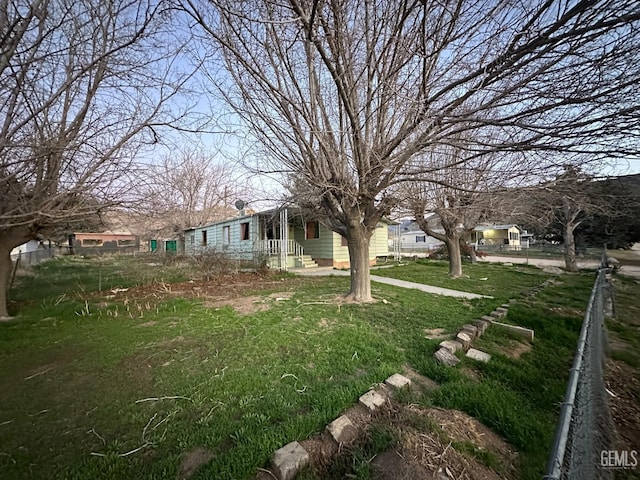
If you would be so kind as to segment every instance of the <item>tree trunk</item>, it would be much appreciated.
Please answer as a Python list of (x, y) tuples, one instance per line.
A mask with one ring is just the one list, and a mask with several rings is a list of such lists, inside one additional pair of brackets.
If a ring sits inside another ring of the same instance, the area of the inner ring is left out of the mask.
[(8, 246), (4, 241), (0, 241), (0, 317), (8, 317), (7, 302), (7, 297), (12, 271), (12, 266), (13, 266), (10, 255), (13, 247)]
[[(477, 257), (475, 247), (471, 244), (469, 248), (470, 252), (470, 257), (472, 265), (477, 263)], [(461, 237), (460, 242), (460, 248), (462, 249), (466, 244), (466, 242)]]
[(567, 271), (572, 272), (578, 272), (576, 257), (575, 243), (574, 232), (575, 226), (572, 222), (567, 222), (564, 226), (564, 251), (565, 267)]
[(34, 238), (27, 227), (7, 228), (0, 232), (0, 317), (7, 317), (8, 313), (7, 302), (8, 298), (9, 283), (11, 279), (13, 265), (11, 259), (11, 253), (12, 249)]
[(454, 278), (462, 277), (462, 267), (460, 245), (460, 239), (457, 237), (450, 238), (452, 237), (447, 236), (444, 242), (448, 252), (449, 258), (449, 275)]
[(358, 302), (372, 302), (370, 276), (369, 252), (370, 242), (370, 236), (359, 228), (354, 232), (349, 232), (348, 242), (348, 246), (350, 262), (350, 276), (351, 282), (348, 297)]

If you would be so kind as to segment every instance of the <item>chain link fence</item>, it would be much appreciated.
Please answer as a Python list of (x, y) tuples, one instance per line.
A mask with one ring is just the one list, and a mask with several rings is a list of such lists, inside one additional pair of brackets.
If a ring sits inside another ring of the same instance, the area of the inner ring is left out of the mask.
[(604, 381), (604, 369), (607, 340), (605, 325), (605, 316), (611, 315), (612, 303), (612, 296), (609, 270), (606, 263), (606, 256), (603, 256), (585, 316), (558, 424), (553, 448), (548, 461), (546, 480), (576, 480), (609, 479), (613, 477), (612, 471), (603, 466), (601, 460), (603, 451), (608, 451), (613, 443), (613, 425), (608, 409), (606, 388)]

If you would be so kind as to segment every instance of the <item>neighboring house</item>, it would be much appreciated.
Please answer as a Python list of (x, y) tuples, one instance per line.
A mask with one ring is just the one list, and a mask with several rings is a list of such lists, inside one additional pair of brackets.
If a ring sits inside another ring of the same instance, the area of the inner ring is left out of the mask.
[[(330, 266), (337, 268), (349, 268), (349, 257), (346, 239), (332, 231), (320, 222), (305, 217), (298, 208), (285, 208), (246, 215), (243, 211), (238, 217), (187, 230), (185, 234), (185, 254), (202, 254), (208, 251), (225, 252), (234, 258), (249, 260), (264, 259), (270, 267), (283, 269), (299, 267)], [(372, 236), (370, 244), (370, 263), (374, 266), (377, 257), (388, 257), (387, 230), (388, 222), (380, 222)]]
[(19, 246), (14, 248), (11, 252), (11, 257), (16, 256), (19, 254), (26, 254), (37, 251), (39, 249), (44, 249), (45, 247), (41, 240), (30, 240), (29, 241)]
[(69, 236), (69, 245), (73, 250), (74, 253), (86, 254), (115, 253), (119, 252), (126, 253), (134, 252), (139, 250), (139, 237), (131, 234), (105, 232), (105, 233), (92, 233), (75, 233)]
[(485, 246), (488, 247), (497, 247), (505, 249), (519, 250), (521, 246), (521, 237), (522, 229), (514, 224), (506, 224), (504, 225), (483, 225), (475, 227), (472, 233), (471, 241), (480, 249)]
[(434, 250), (443, 244), (443, 242), (435, 238), (428, 235), (421, 230), (414, 230), (401, 233), (400, 238), (400, 248), (402, 252), (414, 252)]

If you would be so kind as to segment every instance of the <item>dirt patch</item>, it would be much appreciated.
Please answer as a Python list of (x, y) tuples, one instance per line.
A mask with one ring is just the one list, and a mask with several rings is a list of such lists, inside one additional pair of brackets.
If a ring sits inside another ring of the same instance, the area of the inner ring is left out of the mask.
[[(399, 441), (393, 448), (381, 453), (371, 462), (373, 470), (372, 478), (376, 480), (411, 480), (419, 478), (451, 478), (471, 480), (495, 480), (516, 477), (517, 452), (495, 433), (472, 417), (458, 411), (439, 409), (424, 410), (414, 406), (401, 407), (392, 423), (399, 437)], [(461, 442), (480, 452), (490, 452), (497, 463), (498, 472), (481, 462), (470, 453), (458, 450), (453, 446), (455, 442)], [(407, 422), (407, 412), (430, 419), (436, 423), (441, 430), (429, 431), (425, 428), (417, 428)]]
[(443, 328), (436, 328), (434, 329), (424, 329), (425, 338), (435, 340), (439, 340), (450, 339), (452, 336), (452, 334), (447, 332), (447, 330)]
[(189, 478), (203, 465), (209, 462), (215, 456), (212, 452), (201, 447), (198, 447), (186, 453), (183, 458), (176, 478), (178, 480), (185, 480)]
[(616, 396), (609, 395), (608, 400), (610, 412), (617, 431), (617, 442), (619, 450), (638, 450), (640, 435), (640, 374), (637, 370), (623, 362), (608, 359), (606, 364), (605, 377), (605, 384), (609, 391)]
[(531, 343), (514, 341), (505, 346), (498, 347), (499, 351), (508, 357), (514, 359), (519, 359), (523, 354), (532, 351), (532, 347)]
[(407, 365), (403, 365), (403, 375), (410, 379), (414, 383), (427, 390), (435, 390), (439, 388), (439, 384), (433, 380), (420, 374)]
[(157, 324), (157, 321), (148, 321), (146, 322), (138, 325), (135, 327), (149, 327), (153, 326)]

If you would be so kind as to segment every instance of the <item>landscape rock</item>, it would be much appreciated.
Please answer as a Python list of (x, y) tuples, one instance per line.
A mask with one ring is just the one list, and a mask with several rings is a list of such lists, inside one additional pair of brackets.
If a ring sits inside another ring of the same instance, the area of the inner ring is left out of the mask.
[(461, 361), (446, 348), (441, 348), (434, 354), (434, 358), (438, 361), (448, 366), (455, 366)]
[(412, 380), (402, 375), (397, 373), (392, 375), (385, 380), (385, 384), (386, 384), (398, 390), (410, 386)]
[(494, 321), (493, 324), (499, 326), (508, 330), (522, 337), (531, 342), (533, 342), (534, 338), (534, 331), (530, 329), (523, 327), (512, 325), (506, 324), (499, 322)]
[(335, 441), (339, 444), (344, 444), (349, 443), (356, 439), (357, 435), (357, 431), (351, 420), (346, 415), (342, 415), (328, 425), (327, 430)]
[(490, 361), (491, 357), (492, 356), (488, 354), (479, 350), (472, 348), (471, 348), (467, 351), (466, 356), (475, 360), (481, 361), (486, 363)]
[(478, 336), (481, 336), (491, 324), (490, 322), (483, 320), (474, 320), (474, 324), (476, 327), (478, 332)]
[(558, 267), (552, 266), (548, 266), (544, 268), (543, 267), (543, 272), (546, 273), (557, 275), (563, 274), (564, 272), (563, 270)]
[(453, 340), (447, 340), (442, 342), (438, 345), (442, 348), (445, 348), (451, 352), (452, 353), (454, 353), (460, 350), (463, 350), (463, 346), (460, 342)]
[(281, 448), (274, 453), (272, 462), (275, 475), (276, 475), (279, 480), (291, 480), (305, 467), (309, 464), (309, 455), (297, 441), (294, 441)]
[(495, 319), (495, 318), (491, 316), (486, 316), (486, 315), (481, 317), (481, 320), (483, 320), (489, 323), (490, 325)]
[(359, 403), (369, 410), (370, 412), (374, 412), (385, 405), (385, 398), (376, 391), (371, 390), (366, 393), (359, 398)]
[(465, 351), (469, 349), (471, 341), (471, 337), (467, 334), (463, 332), (459, 332), (456, 336), (455, 340), (462, 344), (464, 352)]
[(461, 332), (466, 333), (470, 336), (471, 340), (479, 336), (477, 327), (473, 325), (469, 324), (466, 324), (462, 326)]
[(501, 307), (497, 307), (492, 313), (491, 311), (491, 316), (498, 318), (505, 317), (508, 311), (507, 309)]

